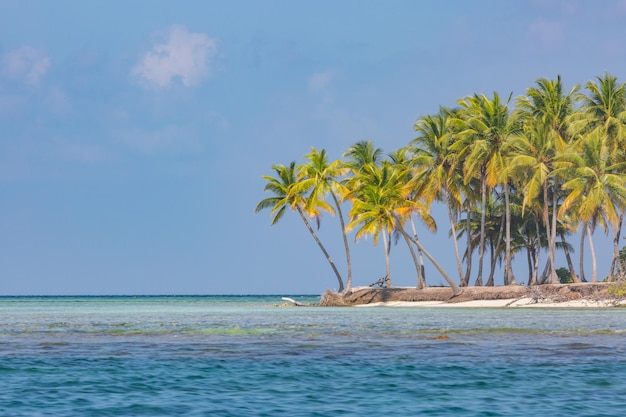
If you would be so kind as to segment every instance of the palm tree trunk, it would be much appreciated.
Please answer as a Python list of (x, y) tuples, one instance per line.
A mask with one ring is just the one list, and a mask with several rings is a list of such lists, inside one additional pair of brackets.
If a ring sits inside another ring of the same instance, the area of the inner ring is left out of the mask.
[(445, 271), (441, 266), (430, 253), (425, 250), (425, 249), (418, 240), (414, 239), (408, 235), (402, 226), (398, 226), (398, 230), (405, 236), (409, 236), (409, 239), (415, 243), (416, 245), (432, 263), (451, 287), (453, 291), (453, 296), (457, 296), (463, 293), (463, 289), (456, 284)]
[(587, 282), (585, 277), (584, 268), (584, 244), (586, 232), (585, 226), (585, 222), (581, 222), (581, 231), (580, 248), (579, 253), (580, 251), (580, 278), (582, 282)]
[(537, 285), (538, 281), (538, 273), (540, 261), (541, 245), (540, 230), (540, 226), (539, 215), (535, 220), (536, 245), (535, 246), (535, 256), (533, 270), (532, 277), (528, 284), (529, 285)]
[(578, 283), (580, 282), (575, 271), (568, 246), (563, 233), (560, 233), (560, 236), (563, 243), (563, 246), (567, 262), (570, 275), (574, 283)]
[(426, 287), (426, 284), (423, 276), (421, 272), (421, 268), (416, 254), (412, 244), (408, 237), (403, 234), (403, 237), (408, 247), (416, 269), (417, 275), (417, 284), (416, 289), (422, 289)]
[(595, 283), (597, 282), (597, 265), (594, 246), (593, 244), (592, 233), (591, 227), (589, 221), (587, 224), (587, 234), (589, 239), (590, 255), (591, 253), (592, 263), (592, 282)]
[(549, 283), (548, 281), (549, 275), (551, 268), (551, 261), (548, 259), (545, 265), (541, 275), (539, 279), (539, 284), (544, 284)]
[(347, 267), (347, 275), (346, 290), (350, 290), (352, 287), (352, 269), (350, 252), (344, 220), (339, 201), (338, 200), (334, 192), (331, 191), (330, 193), (334, 201), (339, 217), (342, 233), (346, 255)]
[(527, 250), (526, 252), (527, 256), (528, 276), (528, 285), (530, 285), (532, 277), (533, 265), (533, 261), (532, 248), (530, 248), (527, 244), (526, 248)]
[(550, 236), (552, 256), (551, 267), (549, 274), (549, 283), (554, 284), (561, 283), (556, 272), (556, 237), (557, 219), (558, 209), (557, 205), (558, 199), (556, 182), (555, 181), (553, 193), (552, 215), (552, 219), (551, 236)]
[(487, 281), (485, 285), (486, 286), (494, 286), (494, 281), (495, 269), (497, 260), (495, 256), (495, 252), (493, 239), (490, 239), (491, 242), (490, 247), (490, 273)]
[[(425, 265), (423, 257), (421, 250), (420, 251), (418, 247), (418, 255), (420, 267), (421, 275), (424, 279), (424, 283), (426, 283)], [(410, 219), (412, 229), (415, 239), (418, 239), (418, 237), (414, 221), (412, 217)]]
[(453, 215), (450, 202), (449, 194), (446, 192), (446, 202), (448, 214), (452, 232), (453, 241), (455, 252), (460, 282), (463, 282), (463, 271), (462, 264), (459, 251), (457, 238), (456, 231), (456, 226)]
[(479, 258), (479, 262), (477, 278), (474, 285), (477, 286), (482, 286), (483, 284), (482, 278), (483, 262), (485, 247), (485, 234), (486, 212), (486, 180), (484, 170), (481, 176), (481, 226), (480, 237)]
[(619, 223), (616, 225), (611, 227), (612, 231), (613, 239), (613, 257), (610, 271), (609, 280), (612, 281), (616, 275), (622, 276), (624, 272), (620, 261), (619, 252), (619, 237), (622, 224), (623, 220), (624, 213), (621, 213), (619, 219)]
[[(491, 257), (490, 274), (486, 286), (494, 286), (494, 277), (497, 260), (495, 253), (497, 249), (500, 245), (501, 240), (502, 242), (503, 229), (505, 226), (505, 220), (506, 219), (502, 218), (500, 228), (495, 244), (491, 238), (490, 245), (490, 253)], [(505, 285), (507, 284), (505, 280)]]
[(470, 285), (469, 284), (471, 274), (472, 264), (472, 254), (473, 252), (471, 234), (471, 220), (470, 216), (471, 212), (471, 205), (467, 199), (466, 209), (467, 211), (466, 225), (465, 223), (467, 244), (466, 251), (466, 270), (464, 278), (461, 284), (462, 287)]
[(339, 285), (339, 292), (344, 291), (344, 286), (343, 281), (340, 274), (335, 265), (332, 259), (321, 242), (308, 221), (301, 207), (297, 205), (297, 210), (305, 224), (307, 228), (318, 245), (324, 254), (327, 260), (330, 264), (337, 278)]
[[(625, 275), (626, 271), (624, 271), (624, 265), (619, 255), (619, 250), (618, 248), (617, 255), (617, 271), (619, 274), (620, 279), (623, 279)], [(617, 241), (617, 245), (619, 248), (619, 239), (622, 232), (622, 223), (624, 220), (624, 212), (621, 213), (619, 217), (619, 222), (617, 228), (617, 233), (615, 239), (616, 243)]]
[(387, 231), (383, 230), (382, 232), (383, 236), (383, 240), (385, 255), (386, 277), (387, 282), (389, 287), (390, 287), (394, 286), (392, 284), (390, 272), (390, 243), (388, 237)]
[(508, 180), (505, 184), (505, 205), (506, 227), (506, 240), (505, 257), (504, 280), (505, 285), (517, 285), (517, 282), (513, 272), (512, 266), (511, 243), (511, 224), (510, 201), (510, 190)]
[[(548, 240), (548, 260), (546, 266), (550, 266), (549, 271), (543, 273), (539, 281), (540, 283), (544, 283), (547, 281), (549, 283), (553, 283), (553, 276), (552, 271), (554, 270), (553, 265), (554, 265), (555, 249), (553, 245), (552, 234), (552, 230), (549, 210), (548, 201), (549, 194), (548, 193), (548, 184), (544, 182), (544, 210), (543, 217), (545, 224), (546, 232), (546, 236)], [(555, 207), (553, 204), (553, 211), (555, 214)], [(553, 274), (556, 276), (556, 273)]]

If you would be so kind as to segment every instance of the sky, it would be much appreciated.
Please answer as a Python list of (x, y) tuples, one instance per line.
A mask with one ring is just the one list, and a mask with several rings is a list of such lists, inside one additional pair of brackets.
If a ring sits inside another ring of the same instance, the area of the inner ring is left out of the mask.
[[(272, 164), (300, 163), (311, 148), (326, 149), (331, 159), (337, 159), (355, 142), (369, 139), (386, 151), (398, 149), (415, 137), (414, 122), (473, 93), (521, 96), (538, 78), (562, 76), (566, 86), (582, 85), (607, 71), (626, 82), (626, 1), (531, 0), (527, 1), (331, 1), (299, 2), (287, 0), (257, 1), (66, 1), (0, 0), (0, 295), (243, 294), (318, 294), (337, 287), (336, 277), (296, 213), (289, 213), (276, 225), (270, 226), (270, 211), (254, 214), (256, 203), (267, 196), (261, 176), (271, 174)], [(353, 243), (354, 285), (367, 285), (385, 275), (384, 252), (369, 239)], [(443, 206), (432, 207), (440, 232), (421, 232), (423, 243), (452, 275), (456, 269)], [(324, 215), (319, 233), (342, 272), (346, 270), (338, 219)], [(417, 278), (408, 252), (399, 245), (391, 250), (392, 276), (396, 285), (414, 286)], [(600, 277), (607, 275), (611, 249), (610, 240), (597, 232), (595, 237)], [(522, 282), (528, 277), (524, 253), (515, 260), (516, 275)], [(430, 265), (426, 277), (431, 286), (445, 283)]]

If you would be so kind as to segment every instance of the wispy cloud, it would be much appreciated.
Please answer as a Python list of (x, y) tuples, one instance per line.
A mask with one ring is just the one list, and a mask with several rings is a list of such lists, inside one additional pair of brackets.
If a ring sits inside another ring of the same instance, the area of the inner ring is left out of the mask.
[(8, 52), (2, 56), (2, 73), (11, 78), (20, 79), (24, 81), (27, 85), (33, 86), (37, 86), (48, 71), (50, 64), (50, 59), (42, 52), (29, 46), (24, 47)]
[(133, 69), (133, 73), (149, 85), (158, 88), (168, 87), (174, 79), (179, 79), (186, 88), (199, 84), (211, 71), (210, 64), (217, 51), (216, 41), (203, 33), (191, 33), (184, 26), (176, 25), (171, 27), (163, 42), (155, 44), (152, 49), (145, 54), (137, 66)]

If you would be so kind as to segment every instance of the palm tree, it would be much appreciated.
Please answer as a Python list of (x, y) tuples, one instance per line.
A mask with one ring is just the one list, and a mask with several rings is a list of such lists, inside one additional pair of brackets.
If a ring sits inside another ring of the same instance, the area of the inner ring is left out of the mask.
[[(603, 135), (610, 154), (615, 163), (626, 160), (623, 150), (626, 146), (626, 87), (624, 83), (618, 85), (617, 78), (606, 72), (603, 77), (597, 77), (597, 82), (589, 81), (585, 87), (589, 95), (580, 94), (579, 98), (582, 103), (579, 121), (577, 127), (583, 134), (593, 132)], [(622, 211), (617, 225), (611, 228), (613, 233), (613, 255), (610, 274), (613, 277), (617, 266), (618, 272), (623, 273), (619, 259), (619, 239), (624, 212)]]
[[(515, 168), (520, 169), (525, 167), (533, 172), (529, 182), (526, 186), (524, 203), (527, 204), (529, 199), (535, 198), (540, 189), (543, 189), (544, 199), (544, 207), (543, 218), (548, 238), (548, 260), (550, 267), (548, 278), (549, 283), (559, 283), (556, 272), (555, 259), (558, 200), (560, 196), (560, 180), (555, 173), (554, 161), (558, 154), (563, 151), (571, 139), (569, 127), (576, 98), (575, 94), (579, 86), (575, 86), (566, 94), (559, 75), (556, 81), (543, 78), (536, 81), (537, 87), (528, 88), (525, 95), (517, 98), (517, 114), (522, 121), (525, 131), (515, 139), (516, 154), (513, 158)], [(551, 191), (552, 200), (552, 217), (550, 221), (548, 209), (548, 197)], [(527, 139), (519, 139), (526, 135)]]
[(456, 230), (457, 226), (456, 217), (462, 203), (461, 187), (462, 183), (462, 178), (458, 169), (459, 165), (454, 163), (454, 155), (450, 149), (449, 144), (451, 137), (447, 122), (449, 110), (443, 109), (436, 115), (430, 115), (419, 118), (414, 127), (418, 135), (411, 143), (413, 156), (412, 164), (416, 167), (416, 174), (413, 180), (413, 184), (416, 197), (424, 198), (427, 205), (430, 206), (434, 200), (445, 201), (452, 232), (452, 236), (460, 282), (463, 283), (463, 269), (459, 250)]
[(346, 160), (347, 158), (346, 166), (352, 170), (357, 172), (369, 165), (378, 165), (382, 160), (384, 155), (383, 150), (379, 148), (375, 148), (373, 142), (370, 140), (358, 142), (351, 146), (343, 155)]
[(348, 170), (340, 161), (328, 162), (325, 149), (319, 151), (313, 147), (310, 152), (305, 156), (308, 162), (300, 167), (299, 177), (302, 179), (307, 178), (313, 179), (313, 187), (310, 195), (306, 200), (306, 209), (309, 210), (313, 204), (324, 199), (326, 194), (330, 194), (339, 217), (346, 256), (347, 268), (347, 275), (346, 290), (352, 289), (352, 270), (351, 259), (344, 218), (341, 208), (340, 199), (348, 194), (348, 190), (338, 179), (346, 174)]
[[(390, 164), (393, 169), (398, 171), (402, 177), (401, 181), (409, 185), (414, 179), (413, 171), (412, 167), (413, 161), (410, 157), (410, 147), (404, 147), (392, 152), (388, 154)], [(416, 256), (411, 240), (402, 235), (412, 257), (416, 268), (418, 280), (416, 288), (421, 289), (427, 286), (425, 275), (425, 270), (422, 251), (417, 247), (418, 254)], [(409, 218), (415, 239), (418, 239), (415, 224), (411, 215)], [(417, 202), (419, 198), (414, 191), (410, 191), (408, 198)], [(396, 231), (396, 235), (401, 232)]]
[(357, 229), (355, 236), (356, 241), (367, 235), (373, 235), (374, 245), (378, 243), (379, 236), (382, 235), (385, 255), (386, 278), (392, 286), (390, 268), (389, 251), (390, 237), (396, 226), (396, 218), (397, 214), (404, 215), (415, 203), (407, 198), (409, 190), (402, 180), (403, 173), (393, 169), (388, 163), (381, 166), (366, 164), (356, 179), (359, 188), (353, 191), (353, 204), (350, 213), (351, 221), (347, 226), (347, 230)]
[(361, 174), (365, 173), (368, 174), (374, 168), (379, 167), (384, 155), (382, 148), (375, 148), (371, 140), (357, 142), (353, 145), (343, 154), (344, 159), (344, 166), (349, 169), (352, 175), (344, 180), (343, 183), (349, 193), (344, 197), (351, 200), (355, 199), (355, 193), (363, 187), (362, 182), (363, 178)]
[[(586, 226), (592, 256), (595, 256), (591, 232), (593, 225), (600, 224), (606, 231), (609, 224), (613, 229), (617, 227), (621, 211), (626, 205), (626, 176), (623, 172), (624, 164), (611, 165), (611, 154), (602, 134), (598, 131), (593, 131), (589, 134), (582, 136), (579, 141), (570, 147), (572, 151), (565, 153), (561, 156), (562, 163), (561, 171), (565, 172), (569, 180), (562, 185), (563, 189), (569, 191), (560, 208), (560, 216), (572, 211)], [(594, 259), (592, 282), (597, 282), (597, 271)]]
[(460, 118), (453, 121), (456, 128), (460, 130), (459, 135), (463, 139), (452, 145), (452, 149), (458, 152), (464, 160), (465, 180), (466, 185), (472, 178), (479, 178), (481, 193), (481, 225), (478, 274), (475, 285), (482, 285), (482, 272), (485, 247), (485, 229), (487, 197), (487, 192), (493, 190), (498, 184), (503, 186), (506, 197), (506, 206), (505, 211), (507, 231), (506, 235), (507, 245), (505, 265), (505, 283), (516, 284), (511, 265), (510, 234), (510, 211), (508, 205), (508, 186), (509, 180), (505, 174), (505, 144), (518, 126), (509, 116), (508, 105), (511, 95), (506, 102), (502, 102), (498, 94), (494, 92), (493, 99), (489, 99), (484, 95), (474, 95), (458, 102), (461, 107)]
[(322, 210), (327, 211), (332, 210), (331, 206), (321, 200), (317, 200), (309, 202), (304, 194), (314, 186), (314, 179), (308, 178), (298, 181), (296, 175), (296, 164), (294, 160), (289, 166), (279, 165), (275, 165), (272, 167), (277, 177), (267, 176), (262, 177), (267, 183), (265, 187), (265, 192), (272, 192), (274, 196), (263, 199), (257, 205), (255, 209), (256, 213), (267, 208), (271, 208), (271, 225), (276, 224), (283, 216), (287, 209), (297, 211), (315, 241), (323, 253), (333, 270), (337, 278), (339, 286), (339, 291), (343, 291), (344, 287), (343, 280), (332, 259), (323, 245), (307, 219), (307, 215), (310, 217), (316, 217), (320, 215)]
[(617, 78), (606, 72), (603, 77), (597, 77), (597, 83), (590, 81), (585, 85), (588, 95), (580, 93), (577, 98), (581, 101), (581, 112), (576, 124), (577, 130), (586, 133), (598, 130), (604, 136), (611, 155), (615, 155), (618, 149), (623, 149), (623, 145), (626, 140), (626, 83), (618, 84)]
[(348, 229), (358, 228), (355, 238), (359, 239), (367, 234), (372, 235), (376, 245), (379, 235), (383, 235), (387, 277), (390, 281), (390, 267), (388, 246), (390, 233), (397, 231), (414, 243), (435, 266), (452, 287), (454, 295), (459, 295), (463, 291), (447, 274), (420, 242), (405, 231), (404, 224), (412, 214), (417, 214), (430, 229), (434, 230), (436, 226), (433, 218), (429, 215), (425, 206), (418, 201), (410, 199), (411, 189), (404, 180), (406, 175), (402, 170), (396, 169), (389, 163), (383, 163), (382, 166), (370, 165), (363, 170), (359, 182), (361, 188), (355, 193), (356, 197), (351, 212), (352, 222), (348, 225)]

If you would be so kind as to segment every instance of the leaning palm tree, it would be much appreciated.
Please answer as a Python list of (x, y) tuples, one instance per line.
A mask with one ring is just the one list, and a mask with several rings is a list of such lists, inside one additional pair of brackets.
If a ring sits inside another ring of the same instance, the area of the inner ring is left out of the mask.
[(358, 239), (368, 234), (373, 235), (375, 245), (379, 235), (382, 235), (385, 248), (387, 278), (390, 278), (388, 247), (389, 235), (395, 231), (399, 232), (407, 239), (411, 240), (435, 266), (452, 287), (454, 296), (462, 293), (462, 289), (453, 281), (420, 242), (405, 231), (404, 224), (412, 214), (417, 214), (431, 230), (435, 227), (434, 219), (427, 213), (427, 209), (422, 203), (409, 199), (410, 189), (402, 179), (405, 174), (388, 164), (384, 164), (380, 167), (372, 166), (364, 172), (371, 171), (361, 180), (362, 187), (358, 192), (351, 212), (352, 220), (347, 229), (358, 228), (355, 237)]
[(274, 196), (263, 199), (257, 205), (255, 209), (256, 213), (267, 208), (271, 209), (271, 225), (276, 224), (283, 216), (287, 210), (297, 211), (311, 235), (323, 253), (337, 277), (340, 292), (344, 290), (344, 285), (340, 274), (332, 259), (323, 245), (306, 217), (316, 217), (320, 215), (322, 211), (331, 211), (332, 207), (322, 200), (311, 202), (307, 201), (305, 194), (314, 186), (314, 179), (310, 178), (306, 178), (298, 180), (296, 174), (297, 172), (295, 160), (287, 166), (281, 165), (275, 165), (272, 167), (277, 177), (267, 176), (262, 177), (267, 183), (265, 187), (265, 192), (272, 192)]
[(347, 188), (341, 183), (339, 179), (346, 174), (349, 169), (343, 165), (342, 161), (336, 161), (329, 163), (325, 149), (319, 151), (313, 147), (310, 152), (305, 156), (308, 162), (300, 167), (299, 174), (299, 178), (308, 178), (313, 179), (313, 185), (310, 195), (306, 200), (306, 207), (308, 211), (315, 203), (324, 199), (327, 194), (330, 194), (338, 215), (340, 222), (346, 257), (347, 267), (347, 273), (346, 290), (352, 289), (352, 269), (350, 252), (343, 213), (341, 209), (341, 199), (348, 194)]

